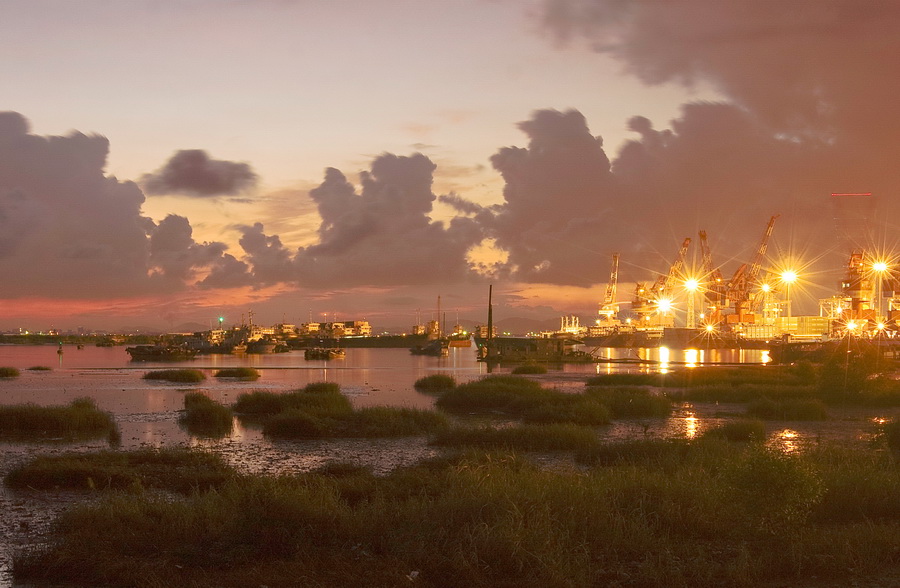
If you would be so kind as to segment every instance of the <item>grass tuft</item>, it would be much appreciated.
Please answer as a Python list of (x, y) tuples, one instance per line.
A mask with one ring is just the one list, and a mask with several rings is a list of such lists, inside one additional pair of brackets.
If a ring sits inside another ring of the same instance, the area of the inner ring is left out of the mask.
[(0, 406), (0, 437), (21, 440), (30, 439), (39, 440), (58, 439), (69, 440), (111, 437), (117, 429), (114, 419), (110, 414), (102, 411), (97, 407), (93, 399), (84, 397), (73, 400), (68, 406), (51, 406), (43, 407), (32, 404)]
[(256, 369), (248, 367), (237, 367), (233, 368), (225, 368), (219, 370), (213, 375), (218, 378), (233, 378), (250, 381), (258, 379), (260, 377), (260, 373)]
[(144, 373), (143, 379), (154, 380), (161, 380), (179, 383), (197, 383), (205, 380), (206, 376), (200, 370), (192, 369), (168, 369)]
[(447, 374), (433, 374), (419, 379), (414, 383), (414, 388), (417, 390), (434, 391), (440, 391), (450, 389), (456, 387), (456, 382), (454, 378)]
[(598, 436), (592, 428), (570, 424), (549, 424), (547, 425), (526, 425), (511, 427), (480, 427), (476, 428), (456, 427), (438, 434), (433, 441), (433, 445), (456, 447), (472, 447), (513, 450), (518, 451), (586, 451), (598, 445)]
[(591, 386), (586, 388), (585, 394), (608, 406), (613, 418), (632, 418), (665, 417), (671, 413), (671, 401), (666, 397), (655, 393), (650, 389), (639, 386), (627, 386), (601, 387)]
[(535, 364), (525, 364), (514, 367), (511, 373), (515, 375), (526, 374), (546, 374), (548, 370), (547, 370), (546, 366)]
[(10, 378), (17, 377), (21, 374), (18, 368), (12, 367), (0, 367), (0, 378)]
[(51, 367), (47, 366), (33, 366), (28, 368), (29, 371), (51, 371), (52, 369)]
[(720, 439), (733, 442), (763, 442), (766, 437), (765, 425), (762, 421), (754, 419), (742, 419), (725, 423), (704, 432), (700, 435), (700, 439)]
[(219, 438), (230, 434), (233, 428), (233, 412), (231, 408), (214, 401), (201, 392), (187, 393), (184, 398), (185, 412), (180, 416), (179, 421), (192, 435), (198, 436)]

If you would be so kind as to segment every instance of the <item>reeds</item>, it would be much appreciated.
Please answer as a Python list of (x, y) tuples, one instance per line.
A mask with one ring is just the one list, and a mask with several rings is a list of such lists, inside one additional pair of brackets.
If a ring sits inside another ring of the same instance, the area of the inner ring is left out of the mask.
[(84, 397), (73, 400), (68, 406), (39, 406), (31, 404), (0, 406), (0, 437), (15, 439), (32, 439), (37, 440), (60, 439), (64, 440), (93, 439), (105, 437), (113, 438), (117, 433), (115, 421), (109, 413), (100, 410), (91, 398)]
[(432, 441), (433, 445), (453, 447), (473, 447), (522, 451), (586, 451), (599, 444), (597, 433), (593, 428), (569, 424), (549, 424), (547, 425), (526, 425), (506, 427), (455, 427), (436, 435)]
[(816, 576), (834, 584), (889, 585), (876, 581), (886, 564), (897, 563), (896, 538), (900, 532), (900, 477), (890, 457), (868, 450), (818, 451), (791, 457), (756, 445), (712, 441), (630, 445), (598, 468), (546, 471), (507, 451), (466, 454), (401, 469), (381, 478), (353, 468), (289, 477), (239, 477), (211, 491), (172, 500), (150, 494), (120, 494), (66, 511), (55, 526), (45, 547), (16, 555), (12, 572), (17, 583), (151, 586), (174, 585), (238, 587), (250, 585), (385, 586), (562, 586), (741, 587), (802, 584)]
[(214, 377), (219, 378), (233, 378), (243, 380), (252, 381), (258, 379), (260, 375), (259, 371), (253, 368), (247, 367), (237, 367), (233, 368), (227, 368), (221, 369), (215, 372)]
[(822, 400), (812, 399), (795, 399), (774, 400), (767, 398), (762, 398), (748, 404), (747, 413), (751, 416), (758, 418), (770, 420), (828, 420), (828, 411)]
[(154, 380), (161, 380), (178, 383), (196, 383), (204, 381), (206, 377), (202, 371), (194, 369), (167, 369), (148, 372), (143, 375), (143, 379)]
[(591, 386), (586, 388), (585, 395), (595, 399), (609, 408), (613, 418), (632, 418), (665, 417), (671, 413), (671, 401), (666, 397), (658, 394), (645, 387), (637, 386), (623, 386), (605, 387)]

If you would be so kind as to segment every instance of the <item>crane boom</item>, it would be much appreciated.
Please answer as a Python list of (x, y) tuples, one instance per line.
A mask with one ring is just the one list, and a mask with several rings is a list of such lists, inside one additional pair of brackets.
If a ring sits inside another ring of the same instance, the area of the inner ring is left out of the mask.
[(619, 253), (613, 253), (610, 273), (610, 277), (608, 282), (604, 300), (604, 306), (610, 306), (615, 302), (617, 286), (617, 279), (619, 260)]
[(676, 278), (681, 274), (685, 260), (685, 256), (691, 242), (691, 238), (689, 237), (684, 239), (676, 259), (670, 267), (668, 273), (659, 277), (654, 285), (652, 290), (655, 295), (666, 295), (672, 290)]
[(765, 231), (758, 245), (753, 258), (749, 264), (742, 264), (732, 277), (727, 286), (727, 296), (734, 306), (735, 314), (739, 316), (745, 311), (749, 300), (751, 288), (755, 285), (758, 280), (763, 260), (767, 251), (768, 241), (773, 231), (776, 220), (781, 215), (775, 215), (770, 218)]

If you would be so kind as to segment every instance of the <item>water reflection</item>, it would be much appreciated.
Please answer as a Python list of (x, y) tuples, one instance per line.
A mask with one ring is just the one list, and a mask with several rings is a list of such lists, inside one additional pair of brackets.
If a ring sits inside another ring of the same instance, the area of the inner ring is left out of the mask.
[(772, 436), (770, 444), (784, 453), (788, 454), (796, 452), (800, 447), (800, 435), (797, 431), (790, 429), (784, 429)]

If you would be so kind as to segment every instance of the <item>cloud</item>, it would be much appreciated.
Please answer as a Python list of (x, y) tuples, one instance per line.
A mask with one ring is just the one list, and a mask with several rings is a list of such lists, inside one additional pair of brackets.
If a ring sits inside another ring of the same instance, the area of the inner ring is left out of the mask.
[(30, 134), (28, 121), (17, 112), (2, 112), (0, 116), (0, 272), (9, 277), (0, 283), (0, 297), (44, 296), (65, 299), (98, 299), (167, 293), (184, 290), (198, 275), (221, 258), (225, 246), (219, 243), (198, 244), (193, 241), (188, 220), (172, 215), (158, 225), (140, 212), (145, 197), (136, 184), (117, 180), (104, 174), (109, 145), (105, 137), (74, 132), (64, 136), (39, 136)]
[(200, 197), (211, 197), (241, 194), (255, 187), (258, 177), (248, 164), (228, 161), (211, 159), (204, 150), (178, 150), (160, 169), (142, 177), (141, 184), (148, 195), (181, 194)]

